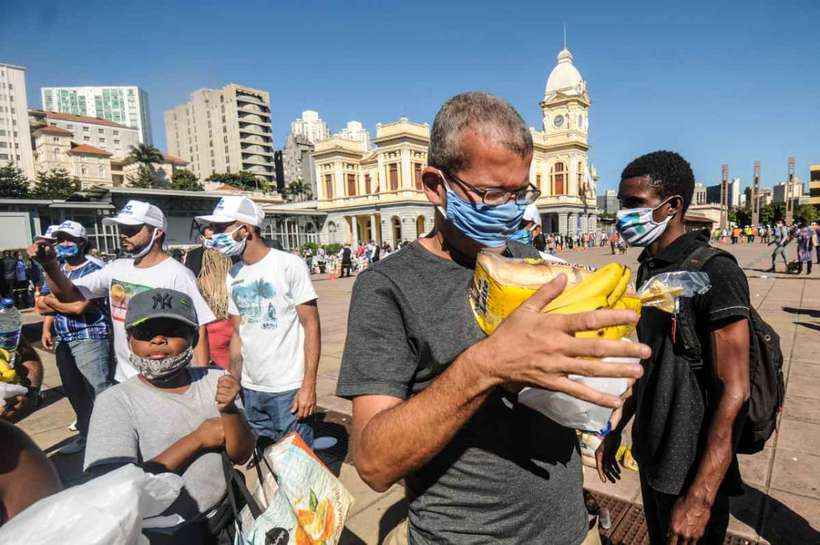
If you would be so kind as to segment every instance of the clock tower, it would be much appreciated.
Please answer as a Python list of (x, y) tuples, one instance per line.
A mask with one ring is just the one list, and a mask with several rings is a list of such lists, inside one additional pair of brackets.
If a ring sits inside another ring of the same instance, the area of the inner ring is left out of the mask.
[(557, 64), (548, 77), (544, 97), (540, 104), (542, 111), (542, 118), (544, 131), (550, 144), (575, 143), (587, 144), (589, 99), (586, 83), (573, 63), (573, 57), (569, 49), (563, 48), (557, 56)]

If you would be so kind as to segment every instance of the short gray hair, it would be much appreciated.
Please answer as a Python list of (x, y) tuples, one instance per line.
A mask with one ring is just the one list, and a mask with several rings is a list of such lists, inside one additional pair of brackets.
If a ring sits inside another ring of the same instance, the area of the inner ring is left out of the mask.
[(450, 172), (456, 172), (468, 167), (470, 159), (461, 148), (461, 134), (466, 128), (471, 128), (494, 140), (521, 157), (526, 157), (532, 154), (533, 150), (532, 136), (521, 116), (509, 102), (486, 92), (474, 92), (460, 93), (449, 99), (441, 108), (436, 115), (431, 132), (428, 154), (428, 165)]

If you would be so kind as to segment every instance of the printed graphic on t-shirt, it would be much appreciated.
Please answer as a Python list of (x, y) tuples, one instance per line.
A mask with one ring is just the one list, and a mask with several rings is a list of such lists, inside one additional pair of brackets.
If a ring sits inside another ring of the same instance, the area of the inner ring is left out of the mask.
[(258, 279), (249, 282), (241, 281), (233, 284), (231, 288), (231, 296), (238, 310), (243, 324), (254, 324), (264, 329), (276, 329), (278, 324), (276, 307), (273, 301), (277, 294), (274, 285), (262, 279)]
[(140, 293), (153, 289), (149, 286), (145, 286), (116, 279), (112, 279), (110, 288), (111, 314), (113, 320), (124, 322), (129, 302), (131, 298)]

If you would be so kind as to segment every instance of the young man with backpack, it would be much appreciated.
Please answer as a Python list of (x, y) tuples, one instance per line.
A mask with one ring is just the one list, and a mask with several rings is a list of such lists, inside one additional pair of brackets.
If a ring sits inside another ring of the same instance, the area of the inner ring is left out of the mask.
[[(633, 452), (639, 465), (644, 510), (651, 544), (723, 544), (729, 518), (729, 497), (743, 493), (736, 454), (742, 441), (746, 452), (759, 450), (773, 428), (772, 404), (750, 402), (750, 358), (753, 370), (779, 370), (779, 363), (766, 360), (779, 350), (777, 336), (750, 307), (748, 285), (745, 275), (731, 255), (710, 246), (708, 231), (685, 232), (683, 218), (692, 198), (695, 180), (690, 166), (679, 154), (659, 150), (636, 159), (623, 170), (618, 197), (621, 205), (616, 227), (628, 245), (644, 247), (636, 282), (638, 286), (658, 273), (685, 270), (706, 272), (712, 287), (704, 295), (681, 299), (679, 312), (674, 316), (652, 308), (644, 309), (637, 327), (639, 340), (652, 348), (652, 356), (643, 362), (644, 372), (613, 422), (613, 431), (604, 440), (596, 454), (600, 479), (614, 481), (620, 476), (615, 456), (624, 426), (634, 415)], [(773, 347), (768, 348), (758, 343), (758, 331), (764, 331)], [(763, 424), (770, 429), (748, 429), (751, 424)], [(779, 376), (769, 377), (777, 392)], [(752, 375), (755, 386), (759, 377)]]

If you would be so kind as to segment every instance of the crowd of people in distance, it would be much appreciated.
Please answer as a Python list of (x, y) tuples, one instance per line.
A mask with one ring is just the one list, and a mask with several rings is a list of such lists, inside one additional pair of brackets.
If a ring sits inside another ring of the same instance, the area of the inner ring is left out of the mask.
[[(756, 242), (774, 247), (771, 257), (771, 266), (767, 272), (776, 272), (777, 258), (783, 259), (784, 272), (800, 274), (805, 270), (807, 275), (811, 274), (813, 260), (820, 265), (820, 223), (815, 221), (809, 222), (804, 218), (797, 218), (794, 224), (789, 226), (782, 221), (777, 221), (774, 225), (744, 226), (734, 226), (722, 229), (716, 228), (712, 234), (712, 240), (717, 243), (726, 244), (752, 244)], [(789, 261), (786, 250), (790, 245), (794, 240), (794, 260)]]

